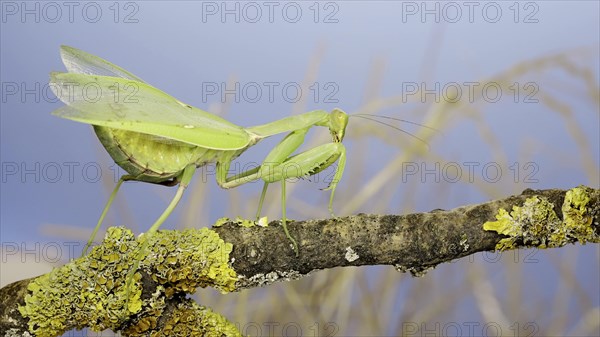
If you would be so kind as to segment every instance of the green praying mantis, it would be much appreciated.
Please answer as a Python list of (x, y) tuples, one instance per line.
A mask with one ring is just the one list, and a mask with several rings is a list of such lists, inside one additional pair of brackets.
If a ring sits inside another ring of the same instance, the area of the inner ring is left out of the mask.
[[(122, 183), (126, 181), (138, 181), (169, 186), (180, 185), (167, 207), (146, 233), (152, 236), (175, 208), (198, 167), (211, 163), (216, 163), (216, 181), (220, 187), (227, 189), (260, 179), (264, 182), (257, 213), (259, 219), (268, 184), (281, 182), (282, 226), (294, 249), (298, 253), (297, 242), (288, 230), (286, 220), (286, 179), (315, 175), (338, 162), (333, 179), (326, 189), (331, 191), (329, 202), (329, 212), (333, 217), (333, 202), (336, 188), (343, 175), (346, 161), (346, 149), (342, 143), (350, 116), (338, 108), (331, 111), (317, 110), (285, 118), (266, 124), (249, 127), (241, 127), (215, 115), (186, 104), (150, 85), (131, 73), (101, 58), (68, 46), (61, 46), (61, 57), (68, 72), (51, 72), (50, 86), (57, 97), (67, 105), (52, 112), (56, 116), (92, 125), (97, 136), (114, 161), (128, 173), (119, 179), (84, 250), (85, 255), (102, 223)], [(282, 141), (271, 150), (260, 166), (232, 176), (228, 176), (230, 164), (247, 149), (265, 138), (282, 133), (288, 133)], [(316, 126), (328, 128), (332, 141), (297, 154), (292, 154), (302, 145), (309, 130)], [(409, 121), (383, 116), (351, 115), (377, 121), (372, 117), (382, 117), (419, 125)]]
[[(297, 242), (289, 233), (286, 222), (286, 206), (285, 179), (308, 176), (319, 173), (339, 160), (332, 182), (327, 189), (331, 190), (329, 209), (333, 215), (332, 205), (336, 187), (342, 177), (346, 160), (346, 150), (342, 142), (349, 116), (339, 108), (329, 112), (317, 110), (295, 116), (287, 117), (271, 123), (245, 128), (234, 124), (222, 118), (186, 104), (151, 86), (133, 74), (101, 58), (68, 46), (61, 46), (61, 57), (68, 72), (51, 72), (50, 85), (56, 96), (67, 105), (52, 112), (56, 116), (92, 125), (97, 136), (114, 161), (128, 173), (119, 179), (84, 250), (85, 254), (102, 223), (123, 181), (139, 181), (170, 186), (179, 185), (175, 195), (165, 210), (146, 233), (150, 235), (157, 230), (175, 208), (198, 167), (211, 163), (216, 163), (216, 179), (219, 186), (228, 189), (259, 179), (264, 181), (257, 216), (259, 218), (268, 185), (274, 182), (282, 182), (282, 227), (297, 252)], [(259, 167), (227, 177), (231, 162), (247, 149), (267, 137), (286, 132), (290, 132), (267, 156)], [(333, 141), (295, 155), (291, 155), (304, 141), (306, 133), (314, 126), (328, 127)]]

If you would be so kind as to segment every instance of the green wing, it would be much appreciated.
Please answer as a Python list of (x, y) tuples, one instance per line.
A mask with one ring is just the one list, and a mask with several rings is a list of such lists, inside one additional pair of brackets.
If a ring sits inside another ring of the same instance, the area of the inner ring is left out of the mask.
[(250, 143), (251, 137), (243, 128), (214, 115), (181, 102), (169, 95), (143, 82), (137, 77), (121, 68), (95, 56), (70, 47), (62, 46), (61, 55), (66, 66), (70, 73), (51, 73), (50, 85), (56, 96), (68, 106), (53, 111), (54, 115), (84, 123), (154, 135), (216, 150), (234, 150), (244, 148)]
[(120, 67), (117, 66), (101, 58), (72, 47), (66, 46), (61, 46), (60, 51), (62, 60), (69, 73), (77, 73), (93, 75), (120, 77), (141, 82), (145, 82), (143, 80)]
[(244, 148), (249, 144), (251, 136), (242, 128), (219, 117), (183, 103), (169, 95), (151, 86), (141, 82), (115, 77), (67, 73), (51, 73), (50, 85), (54, 94), (69, 106), (53, 111), (54, 115), (84, 123), (137, 132), (159, 136), (207, 148), (221, 150), (232, 150)]

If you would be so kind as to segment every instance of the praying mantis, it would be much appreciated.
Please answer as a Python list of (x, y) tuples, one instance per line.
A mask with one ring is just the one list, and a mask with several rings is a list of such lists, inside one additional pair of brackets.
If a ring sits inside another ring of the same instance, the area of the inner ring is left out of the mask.
[[(146, 232), (148, 236), (156, 232), (176, 207), (193, 176), (196, 168), (212, 163), (216, 163), (216, 181), (220, 187), (227, 189), (260, 179), (264, 181), (256, 218), (260, 216), (268, 185), (275, 182), (281, 182), (282, 227), (294, 250), (298, 255), (298, 243), (287, 229), (286, 206), (286, 179), (312, 176), (338, 162), (332, 181), (326, 189), (331, 191), (328, 208), (333, 217), (333, 202), (336, 188), (343, 175), (346, 161), (346, 147), (342, 144), (349, 118), (356, 116), (384, 124), (421, 140), (401, 129), (375, 119), (379, 117), (424, 126), (417, 123), (391, 117), (366, 114), (349, 115), (337, 108), (330, 111), (316, 110), (278, 120), (270, 123), (249, 127), (238, 126), (220, 117), (186, 104), (150, 85), (124, 69), (101, 58), (69, 46), (60, 46), (61, 59), (69, 72), (54, 72), (50, 74), (50, 86), (57, 97), (66, 105), (52, 112), (56, 116), (91, 125), (101, 143), (115, 162), (128, 173), (119, 179), (104, 208), (83, 253), (87, 252), (123, 182), (128, 181), (137, 181), (170, 186), (180, 185), (168, 206)], [(227, 176), (231, 163), (246, 150), (263, 139), (280, 133), (289, 133), (268, 154), (260, 166), (232, 176)], [(307, 131), (316, 126), (328, 128), (332, 141), (297, 154), (293, 154), (304, 142)]]
[[(329, 210), (333, 217), (332, 205), (336, 187), (343, 175), (346, 159), (346, 149), (342, 143), (349, 117), (344, 111), (335, 108), (331, 112), (317, 110), (285, 118), (270, 123), (245, 128), (234, 124), (222, 118), (186, 104), (151, 86), (133, 74), (101, 58), (68, 46), (61, 46), (61, 58), (68, 72), (53, 72), (50, 76), (50, 86), (57, 97), (66, 105), (52, 112), (56, 116), (92, 125), (99, 140), (115, 162), (128, 173), (119, 179), (84, 250), (84, 255), (89, 248), (123, 181), (138, 181), (169, 186), (179, 185), (175, 195), (165, 210), (147, 231), (148, 236), (155, 233), (175, 208), (198, 167), (211, 163), (216, 163), (216, 181), (220, 187), (227, 189), (260, 179), (264, 182), (257, 213), (257, 220), (260, 215), (268, 185), (275, 182), (281, 182), (282, 226), (297, 254), (298, 246), (296, 241), (289, 233), (286, 222), (286, 179), (315, 175), (338, 161), (333, 180), (325, 190), (331, 190)], [(260, 166), (233, 176), (227, 176), (231, 162), (250, 147), (267, 137), (288, 132), (287, 136), (268, 154)], [(327, 127), (333, 141), (297, 154), (291, 155), (304, 141), (306, 133), (314, 126)]]

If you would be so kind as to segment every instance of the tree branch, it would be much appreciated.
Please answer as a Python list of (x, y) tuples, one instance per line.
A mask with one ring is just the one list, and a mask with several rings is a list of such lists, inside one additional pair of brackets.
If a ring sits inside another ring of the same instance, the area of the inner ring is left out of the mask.
[[(184, 296), (199, 287), (211, 286), (225, 292), (266, 285), (278, 280), (297, 279), (317, 270), (344, 266), (391, 265), (400, 271), (408, 271), (417, 276), (439, 264), (482, 251), (514, 249), (525, 247), (551, 248), (573, 243), (600, 242), (600, 190), (583, 187), (568, 190), (525, 190), (522, 194), (495, 201), (461, 207), (448, 211), (436, 210), (426, 213), (403, 215), (357, 215), (338, 218), (292, 222), (287, 225), (299, 244), (298, 256), (276, 220), (268, 226), (243, 226), (248, 222), (234, 221), (209, 230), (161, 231), (149, 238), (135, 238), (129, 230), (118, 227), (110, 228), (102, 244), (94, 248), (90, 254), (42, 276), (16, 282), (0, 289), (0, 336), (20, 336), (30, 333), (34, 336), (57, 336), (68, 330), (89, 327), (97, 330), (110, 329), (122, 332), (124, 336), (231, 335), (240, 334), (222, 316), (197, 305)], [(134, 287), (126, 291), (125, 280), (129, 269), (133, 266), (140, 243), (147, 239), (150, 252), (140, 263)]]

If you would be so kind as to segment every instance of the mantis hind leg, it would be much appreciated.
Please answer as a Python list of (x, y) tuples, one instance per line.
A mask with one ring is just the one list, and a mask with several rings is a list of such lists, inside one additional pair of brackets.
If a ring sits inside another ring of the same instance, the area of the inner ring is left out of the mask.
[(86, 245), (83, 250), (82, 256), (86, 255), (88, 250), (93, 242), (102, 223), (120, 188), (123, 182), (128, 180), (132, 180), (134, 177), (127, 175), (123, 175), (119, 180), (112, 192), (110, 196), (92, 233)]
[[(108, 212), (123, 182), (127, 181), (136, 180), (135, 176), (127, 175), (123, 175), (119, 180), (111, 193), (107, 202), (95, 227), (82, 252), (82, 256), (86, 255), (94, 240)], [(157, 183), (158, 184), (166, 186), (173, 186), (178, 183), (178, 179), (173, 179), (165, 182)]]
[(173, 211), (181, 199), (185, 190), (189, 184), (195, 172), (196, 167), (195, 164), (189, 164), (184, 170), (181, 176), (179, 186), (175, 195), (167, 207), (159, 217), (144, 235), (141, 243), (136, 253), (134, 253), (134, 263), (126, 278), (126, 295), (129, 299), (130, 288), (135, 274), (139, 267), (140, 262), (143, 260), (147, 251), (150, 239)]

